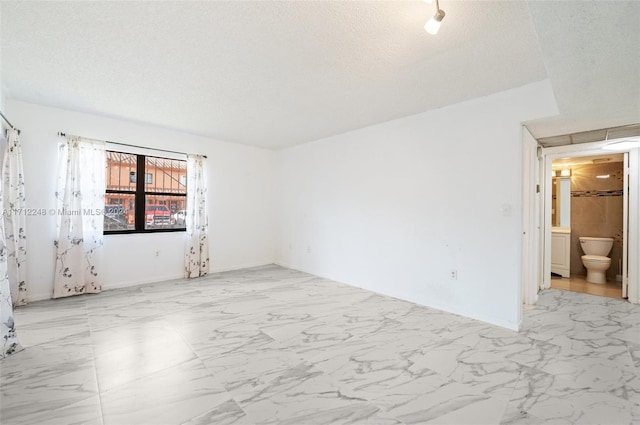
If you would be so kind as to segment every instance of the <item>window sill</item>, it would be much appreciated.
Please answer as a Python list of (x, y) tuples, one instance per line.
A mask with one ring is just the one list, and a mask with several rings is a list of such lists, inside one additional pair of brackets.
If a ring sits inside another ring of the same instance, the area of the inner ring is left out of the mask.
[(132, 230), (123, 230), (103, 231), (103, 235), (107, 236), (108, 235), (133, 234), (139, 234), (162, 233), (186, 232), (186, 228), (160, 228), (156, 229)]

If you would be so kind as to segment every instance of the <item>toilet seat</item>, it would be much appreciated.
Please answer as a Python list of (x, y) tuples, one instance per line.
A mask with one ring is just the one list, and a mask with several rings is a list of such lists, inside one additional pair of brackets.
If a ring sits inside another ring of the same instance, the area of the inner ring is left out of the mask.
[(611, 260), (611, 258), (605, 256), (595, 255), (585, 255), (581, 256), (582, 260), (588, 261), (594, 263), (598, 262), (603, 263), (612, 261)]

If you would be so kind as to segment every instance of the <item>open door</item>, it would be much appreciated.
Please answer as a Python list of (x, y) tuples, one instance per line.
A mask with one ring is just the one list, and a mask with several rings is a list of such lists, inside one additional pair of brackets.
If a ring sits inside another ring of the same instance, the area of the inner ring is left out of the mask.
[(537, 248), (538, 244), (538, 226), (537, 213), (539, 198), (538, 169), (538, 147), (537, 142), (525, 127), (523, 127), (523, 184), (522, 193), (523, 197), (522, 260), (522, 303), (526, 306), (533, 306), (538, 298), (539, 281)]
[(628, 251), (629, 229), (628, 220), (629, 222), (629, 200), (628, 196), (629, 192), (629, 154), (624, 152), (624, 168), (623, 199), (623, 235), (622, 270), (621, 269), (622, 279), (622, 297), (626, 299), (628, 296)]

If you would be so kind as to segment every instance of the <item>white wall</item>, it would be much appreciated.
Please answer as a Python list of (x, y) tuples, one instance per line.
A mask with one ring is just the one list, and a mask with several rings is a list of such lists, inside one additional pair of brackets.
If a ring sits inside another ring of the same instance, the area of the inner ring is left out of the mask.
[[(279, 240), (276, 259), (280, 264), (418, 303), (475, 318), (513, 329), (517, 329), (520, 308), (522, 207), (522, 147), (521, 122), (557, 113), (554, 97), (548, 80), (519, 88), (280, 151)], [(452, 270), (457, 271), (457, 281), (449, 277)]]
[[(0, 110), (5, 111), (4, 107), (5, 103), (5, 95), (3, 87), (2, 72), (1, 73), (2, 67), (2, 53), (1, 42), (0, 44)], [(0, 33), (1, 35), (2, 25), (2, 9), (0, 6)], [(4, 135), (4, 128), (5, 123), (3, 122), (0, 126), (0, 131), (1, 129)], [(2, 121), (1, 118), (0, 121)]]
[[(6, 113), (5, 106), (5, 92), (3, 87), (2, 72), (1, 73), (2, 67), (2, 50), (0, 44), (0, 110)], [(0, 130), (2, 131), (2, 135), (4, 135), (4, 129), (7, 128), (5, 122), (0, 118), (1, 123), (0, 124)], [(1, 16), (1, 12), (2, 8), (0, 6), (0, 35), (1, 33), (2, 21)]]
[[(7, 100), (6, 109), (22, 132), (28, 208), (53, 208), (58, 131), (112, 141), (207, 155), (212, 264), (215, 271), (274, 262), (368, 289), (515, 329), (520, 309), (522, 206), (522, 147), (521, 122), (557, 113), (550, 84), (546, 81), (276, 152), (253, 148), (119, 120)], [(105, 244), (105, 288), (169, 279), (182, 276), (183, 233), (132, 235), (108, 235)], [(55, 217), (32, 216), (27, 218), (30, 300), (50, 297), (53, 282)], [(457, 281), (449, 278), (452, 270), (458, 271)]]
[[(58, 131), (93, 138), (156, 148), (207, 155), (208, 189), (208, 207), (210, 227), (210, 251), (213, 271), (234, 269), (274, 262), (275, 218), (274, 207), (276, 154), (272, 151), (223, 142), (207, 138), (109, 118), (34, 105), (8, 99), (6, 103), (11, 121), (22, 130), (21, 137), (23, 147), (27, 201), (28, 208), (54, 208), (54, 201)], [(166, 233), (105, 236), (104, 255), (105, 264), (104, 289), (115, 287), (182, 277), (185, 233)], [(55, 257), (53, 242), (55, 235), (55, 216), (29, 216), (27, 220), (28, 244), (28, 280), (30, 300), (50, 298), (52, 292)], [(160, 255), (155, 258), (155, 250), (160, 250)]]

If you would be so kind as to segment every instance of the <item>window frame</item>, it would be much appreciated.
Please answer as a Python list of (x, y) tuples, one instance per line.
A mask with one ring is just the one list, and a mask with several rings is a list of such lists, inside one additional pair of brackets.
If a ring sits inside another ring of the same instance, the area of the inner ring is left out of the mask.
[[(150, 157), (154, 158), (186, 162), (186, 160), (168, 158), (152, 155), (139, 154), (127, 152), (123, 152), (107, 149), (107, 152), (112, 152), (136, 156), (136, 173), (135, 190), (118, 190), (105, 188), (105, 194), (119, 194), (134, 195), (135, 210), (134, 219), (134, 229), (109, 230), (105, 230), (103, 225), (103, 235), (128, 234), (155, 233), (186, 232), (186, 224), (182, 227), (173, 227), (145, 228), (146, 222), (146, 207), (147, 195), (159, 196), (184, 197), (186, 206), (187, 193), (159, 192), (148, 192), (145, 190), (146, 178), (146, 174), (153, 174), (151, 173), (146, 173), (146, 158)], [(141, 175), (145, 175), (145, 179), (137, 179)], [(137, 207), (141, 204), (142, 208)]]
[[(145, 184), (153, 184), (153, 174), (151, 173), (145, 173), (144, 176)], [(137, 170), (136, 173), (130, 175), (129, 183), (136, 183), (137, 185)], [(171, 158), (167, 158), (153, 157), (156, 158), (165, 159), (169, 159)], [(132, 155), (138, 155), (136, 154), (129, 154)], [(114, 151), (108, 151), (111, 152), (116, 152)]]

